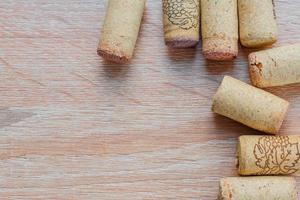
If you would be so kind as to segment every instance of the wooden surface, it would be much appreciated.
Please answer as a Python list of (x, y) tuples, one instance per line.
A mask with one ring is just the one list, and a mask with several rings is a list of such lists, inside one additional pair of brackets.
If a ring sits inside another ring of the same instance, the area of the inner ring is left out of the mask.
[[(216, 200), (219, 178), (226, 176), (235, 176), (235, 149), (237, 137), (242, 134), (258, 134), (260, 133), (223, 117), (215, 115), (210, 111), (211, 99), (224, 75), (229, 75), (248, 82), (246, 59), (250, 50), (241, 49), (238, 59), (233, 62), (208, 62), (203, 59), (200, 46), (196, 49), (170, 51), (164, 46), (161, 15), (161, 2), (157, 0), (148, 0), (144, 19), (134, 59), (130, 65), (122, 66), (106, 63), (96, 55), (96, 49), (104, 16), (107, 0), (1, 0), (0, 5), (0, 106), (0, 199), (93, 199), (97, 200), (184, 199)], [(291, 43), (300, 42), (300, 0), (276, 0), (276, 7), (280, 33), (280, 40), (275, 46)], [(292, 102), (291, 107), (280, 134), (300, 134), (300, 84), (268, 90)]]

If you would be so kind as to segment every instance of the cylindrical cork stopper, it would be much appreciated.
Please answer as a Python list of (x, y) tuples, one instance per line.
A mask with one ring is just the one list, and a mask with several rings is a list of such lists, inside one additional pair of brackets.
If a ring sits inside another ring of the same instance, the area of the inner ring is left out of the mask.
[(195, 46), (199, 41), (199, 30), (200, 18), (199, 14), (200, 10), (200, 6), (199, 4), (200, 0), (163, 0), (163, 17), (165, 40), (167, 46), (174, 48), (186, 48)]
[(276, 86), (278, 86), (295, 83), (300, 83), (300, 44), (295, 44), (293, 45), (285, 46), (277, 48), (270, 49), (252, 53), (249, 56), (249, 72), (251, 81), (253, 85), (262, 88)]
[(239, 19), (240, 39), (243, 46), (252, 48), (256, 47), (260, 47), (272, 44), (277, 41), (277, 36), (278, 32), (277, 28), (276, 19), (273, 0), (238, 0)]
[(225, 76), (218, 90), (213, 99), (213, 103), (212, 108), (213, 112), (217, 113), (232, 119), (250, 127), (264, 132), (272, 134), (276, 134), (279, 130), (281, 126), (287, 111), (289, 104), (290, 103), (272, 94), (247, 84), (231, 77)]
[(119, 63), (126, 63), (132, 58), (140, 27), (141, 22), (144, 10), (146, 0), (109, 0), (108, 5), (106, 16), (103, 27), (101, 37), (97, 51), (97, 53), (105, 59), (108, 60)]
[(238, 161), (238, 173), (241, 175), (286, 175), (298, 172), (300, 168), (300, 136), (240, 136), (238, 143), (238, 155), (237, 153)]
[(237, 4), (237, 0), (201, 0), (201, 16), (203, 48), (203, 53), (205, 58), (213, 60), (232, 60), (237, 56), (238, 52), (238, 21)]
[(230, 177), (221, 179), (220, 183), (220, 187), (219, 200), (297, 200), (297, 187), (295, 179), (291, 177), (278, 177), (262, 176), (260, 177)]

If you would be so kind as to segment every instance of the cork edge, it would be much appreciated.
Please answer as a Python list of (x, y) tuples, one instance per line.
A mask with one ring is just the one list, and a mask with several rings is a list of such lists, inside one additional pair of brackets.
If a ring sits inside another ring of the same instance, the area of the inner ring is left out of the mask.
[(230, 189), (230, 184), (229, 184), (227, 179), (229, 178), (223, 178), (220, 180), (219, 189), (219, 193), (218, 200), (228, 200), (232, 199), (233, 195), (233, 192), (231, 188)]
[(286, 117), (290, 104), (289, 102), (283, 99), (284, 103), (284, 107), (285, 107), (283, 111), (279, 113), (278, 117), (279, 121), (277, 124), (278, 125), (274, 127), (275, 131), (274, 129), (273, 134), (278, 134), (278, 132), (279, 132), (284, 121)]
[(170, 48), (191, 48), (196, 46), (199, 42), (198, 40), (190, 39), (176, 38), (172, 38), (174, 39), (167, 39), (165, 40), (165, 44)]
[(274, 36), (270, 38), (242, 38), (240, 39), (242, 46), (249, 48), (259, 48), (263, 47), (270, 46), (275, 43), (277, 42), (277, 36)]
[(252, 85), (257, 87), (262, 88), (264, 87), (262, 79), (262, 73), (263, 67), (262, 63), (257, 63), (256, 58), (256, 54), (254, 53), (250, 53), (248, 57), (248, 67), (250, 80)]
[(115, 53), (112, 51), (100, 48), (98, 49), (97, 50), (97, 54), (105, 59), (105, 60), (113, 62), (120, 64), (125, 64), (129, 62), (130, 60), (130, 58), (124, 55), (120, 55)]
[(236, 167), (238, 170), (238, 174), (241, 175), (245, 175), (242, 173), (241, 164), (240, 166), (241, 162), (240, 160), (241, 158), (241, 137), (242, 137), (241, 135), (238, 139), (237, 149), (236, 156), (236, 161), (235, 165), (236, 163)]
[(203, 54), (205, 58), (209, 60), (222, 61), (229, 61), (235, 59), (237, 56), (237, 52), (230, 52), (214, 51), (204, 51)]
[(230, 39), (222, 37), (218, 37), (214, 38), (209, 38), (203, 39), (203, 54), (205, 58), (209, 60), (222, 61), (228, 61), (232, 60), (236, 58), (238, 54), (238, 39)]
[(224, 83), (228, 77), (229, 76), (224, 76), (224, 77), (216, 92), (213, 97), (211, 109), (213, 112), (219, 114), (216, 110), (215, 108), (217, 103), (218, 96), (220, 92), (222, 89), (222, 87)]

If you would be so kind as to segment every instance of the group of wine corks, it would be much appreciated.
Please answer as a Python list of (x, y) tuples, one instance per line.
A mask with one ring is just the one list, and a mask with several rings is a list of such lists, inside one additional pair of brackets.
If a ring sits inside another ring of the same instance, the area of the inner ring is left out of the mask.
[[(300, 44), (295, 44), (256, 52), (249, 54), (249, 74), (252, 86), (229, 76), (225, 76), (213, 99), (212, 111), (232, 119), (254, 129), (270, 134), (277, 134), (279, 131), (288, 110), (289, 102), (259, 88), (264, 88), (276, 86), (281, 86), (300, 82)], [(282, 136), (278, 135), (272, 136), (243, 136), (239, 137), (237, 151), (237, 164), (238, 174), (242, 177), (221, 178), (219, 200), (297, 200), (297, 190), (295, 178), (291, 177), (275, 176), (276, 175), (288, 175), (296, 173), (300, 170), (300, 136)], [(242, 45), (246, 47), (261, 47), (272, 44), (277, 40), (277, 30), (275, 18), (275, 14), (272, 0), (238, 0), (240, 39)], [(234, 53), (236, 35), (230, 39), (223, 33), (223, 37), (216, 36), (228, 41), (222, 43), (226, 44), (230, 41), (232, 45), (227, 45)], [(208, 4), (201, 4), (206, 5), (215, 1), (202, 0)], [(218, 41), (213, 37), (208, 37), (212, 40)], [(206, 42), (203, 37), (204, 47)], [(205, 56), (206, 48), (203, 47)], [(233, 24), (237, 23), (232, 21)]]
[(237, 160), (237, 164), (238, 172), (241, 177), (230, 177), (221, 179), (220, 184), (219, 200), (297, 200), (298, 192), (296, 182), (293, 177), (275, 176), (273, 175), (287, 175), (298, 172), (300, 168), (300, 136), (252, 136), (240, 136), (238, 141)]
[(174, 48), (175, 47), (186, 48), (194, 46), (199, 42), (199, 26), (201, 22), (202, 46), (204, 57), (211, 60), (231, 60), (238, 56), (238, 41), (240, 36), (240, 41), (243, 46), (251, 48), (256, 47), (260, 47), (272, 44), (277, 41), (277, 27), (273, 1), (271, 0), (187, 0), (163, 0), (163, 7), (165, 40), (167, 45)]
[[(237, 164), (238, 174), (242, 176), (251, 176), (255, 175), (261, 177), (234, 177), (221, 179), (220, 184), (220, 191), (219, 200), (245, 200), (254, 200), (258, 199), (263, 200), (297, 200), (297, 191), (295, 179), (291, 177), (269, 177), (266, 175), (288, 175), (300, 171), (300, 136), (282, 136), (278, 135), (272, 136), (248, 136), (240, 136), (238, 141), (237, 154)], [(212, 110), (217, 113), (232, 119), (257, 130), (270, 134), (274, 134), (278, 133), (287, 112), (289, 106), (289, 102), (263, 90), (250, 85), (229, 76), (225, 76), (213, 99)], [(278, 73), (274, 68), (274, 74)]]
[[(274, 44), (277, 40), (277, 28), (273, 0), (162, 0), (165, 43), (171, 48), (187, 48), (196, 46), (200, 39), (200, 17), (201, 21), (203, 53), (205, 58), (213, 60), (232, 60), (237, 56), (239, 39), (243, 47), (256, 48)], [(213, 99), (212, 111), (232, 119), (252, 128), (270, 134), (277, 134), (287, 113), (289, 102), (259, 88), (279, 86), (300, 82), (300, 44), (285, 46), (256, 52), (249, 54), (249, 74), (252, 86), (229, 76), (225, 76)], [(238, 141), (237, 156), (237, 167), (239, 175), (244, 177), (221, 178), (219, 200), (297, 200), (296, 180), (292, 177), (272, 176), (267, 175), (287, 175), (298, 172), (300, 168), (300, 136), (272, 136), (241, 136)], [(107, 60), (119, 63), (127, 63), (132, 58), (142, 19), (146, 0), (109, 0), (107, 12), (97, 53)]]

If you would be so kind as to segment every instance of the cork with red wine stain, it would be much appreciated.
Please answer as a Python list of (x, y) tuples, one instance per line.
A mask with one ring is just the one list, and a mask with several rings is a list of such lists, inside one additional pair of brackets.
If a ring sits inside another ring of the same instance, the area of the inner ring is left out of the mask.
[(202, 29), (203, 51), (204, 57), (211, 60), (231, 60), (237, 57), (238, 51), (238, 21), (237, 4), (237, 0), (224, 0), (220, 1), (216, 0), (201, 0), (201, 23)]
[(200, 10), (200, 6), (199, 4), (200, 0), (163, 0), (163, 17), (164, 31), (165, 41), (166, 45), (172, 48), (186, 48), (193, 47), (197, 45), (199, 41), (199, 34), (200, 14), (199, 16)]

